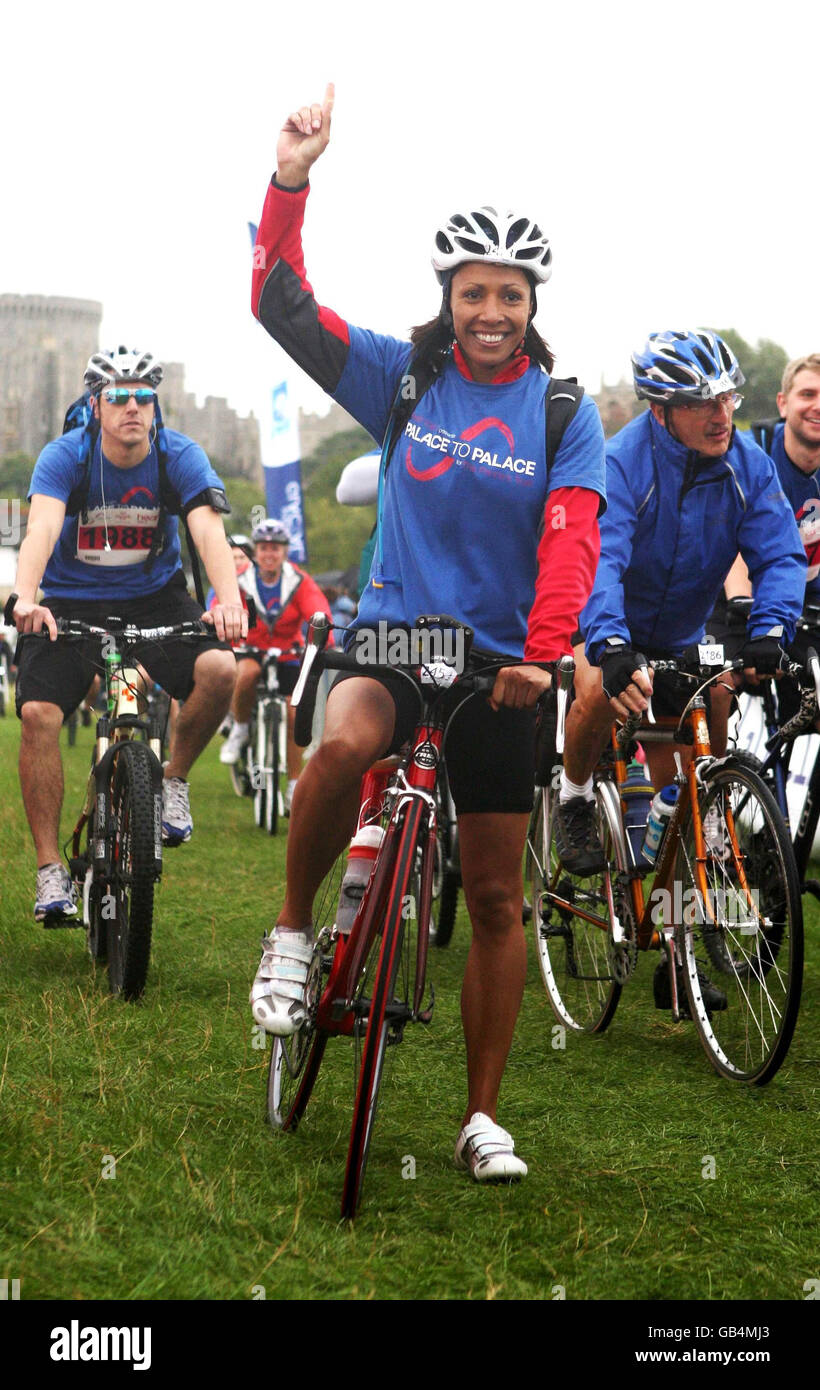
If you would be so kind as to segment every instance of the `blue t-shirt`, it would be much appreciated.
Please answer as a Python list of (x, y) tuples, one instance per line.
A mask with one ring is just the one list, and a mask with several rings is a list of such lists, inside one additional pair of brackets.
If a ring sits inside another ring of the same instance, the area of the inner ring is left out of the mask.
[(280, 576), (274, 585), (267, 585), (262, 582), (257, 567), (256, 574), (257, 589), (261, 600), (269, 619), (274, 620), (278, 617), (282, 607), (281, 598), (282, 581)]
[[(177, 516), (165, 515), (165, 547), (146, 570), (145, 561), (152, 544), (160, 510), (158, 457), (153, 444), (146, 458), (133, 468), (119, 468), (103, 457), (99, 436), (91, 459), (89, 489), (85, 512), (66, 518), (42, 579), (43, 599), (128, 599), (148, 595), (161, 589), (181, 566)], [(88, 465), (80, 460), (83, 429), (76, 429), (47, 444), (36, 461), (28, 495), (41, 494), (67, 502), (72, 491), (82, 483)], [(184, 506), (206, 488), (224, 488), (201, 447), (180, 433), (166, 429), (168, 479)]]
[[(485, 384), (466, 379), (451, 360), (420, 400), (394, 450), (386, 478), (376, 554), (353, 626), (375, 627), (379, 622), (412, 625), (421, 613), (449, 612), (474, 628), (476, 648), (522, 657), (538, 568), (538, 546), (548, 493), (566, 486), (598, 491), (605, 506), (603, 433), (596, 405), (584, 395), (547, 475), (545, 401), (549, 378), (535, 363), (515, 380)], [(393, 398), (412, 355), (410, 344), (350, 326), (350, 351), (334, 397), (377, 439), (383, 438)]]
[(785, 425), (782, 423), (775, 427), (771, 450), (771, 454), (784, 491), (792, 507), (806, 554), (808, 567), (806, 577), (806, 600), (815, 604), (820, 603), (820, 468), (808, 475), (795, 465), (788, 456), (785, 446)]

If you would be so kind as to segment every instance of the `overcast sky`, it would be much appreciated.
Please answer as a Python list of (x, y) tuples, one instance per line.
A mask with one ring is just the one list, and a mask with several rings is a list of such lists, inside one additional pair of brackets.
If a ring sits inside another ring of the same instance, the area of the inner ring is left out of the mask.
[[(464, 203), (498, 202), (528, 211), (553, 242), (554, 274), (539, 296), (538, 327), (557, 353), (556, 371), (577, 376), (592, 390), (629, 372), (629, 352), (652, 328), (734, 326), (749, 340), (773, 337), (793, 356), (820, 348), (817, 257), (817, 85), (820, 6), (815, 3), (726, 3), (722, 0), (627, 3), (417, 0), (415, 4), (233, 2), (217, 6), (166, 0), (162, 6), (90, 7), (48, 3), (3, 10), (2, 33), (3, 216), (0, 220), (0, 291), (86, 297), (104, 302), (103, 341), (150, 347), (159, 357), (185, 362), (190, 390), (226, 396), (243, 412), (258, 405), (281, 372), (279, 351), (250, 317), (248, 219), (258, 220), (282, 122), (293, 107), (322, 96), (327, 79), (335, 80), (337, 98), (330, 146), (314, 170), (305, 234), (307, 270), (320, 301), (358, 324), (401, 336), (435, 312), (439, 297), (429, 258), (434, 227)], [(321, 393), (296, 377), (294, 394), (309, 409), (321, 408)]]

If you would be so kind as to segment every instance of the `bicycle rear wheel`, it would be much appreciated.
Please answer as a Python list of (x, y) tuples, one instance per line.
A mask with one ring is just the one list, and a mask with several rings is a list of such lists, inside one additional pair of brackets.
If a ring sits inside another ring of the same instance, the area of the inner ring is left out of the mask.
[[(683, 965), (690, 1010), (706, 1053), (716, 1070), (727, 1078), (760, 1085), (772, 1080), (787, 1054), (799, 1010), (803, 964), (803, 923), (799, 882), (788, 832), (772, 795), (760, 777), (748, 767), (731, 759), (706, 771), (700, 798), (701, 819), (706, 823), (705, 863), (698, 864), (691, 809), (681, 829), (676, 875), (684, 887), (683, 920), (678, 928), (678, 949)], [(705, 970), (727, 1001), (724, 1008), (708, 1011), (704, 1003), (700, 973)]]
[(322, 884), (314, 904), (314, 922), (318, 928), (314, 958), (309, 969), (308, 1008), (303, 1026), (289, 1038), (273, 1037), (267, 1084), (267, 1113), (269, 1122), (275, 1130), (296, 1130), (310, 1099), (329, 1035), (316, 1027), (316, 1007), (332, 962), (330, 938), (347, 860), (347, 848), (335, 862)]
[(270, 703), (265, 720), (265, 792), (264, 825), (266, 832), (271, 836), (277, 834), (279, 814), (280, 780), (279, 746), (280, 726), (280, 710), (278, 702), (274, 700)]
[(124, 743), (117, 753), (113, 782), (112, 806), (115, 824), (111, 890), (113, 897), (113, 914), (107, 923), (110, 990), (132, 1001), (143, 993), (147, 977), (151, 942), (155, 877), (154, 800), (152, 785), (152, 754), (146, 745), (137, 741)]
[(446, 947), (451, 941), (456, 916), (461, 877), (459, 858), (458, 832), (454, 806), (446, 777), (437, 783), (437, 821), (439, 829), (439, 848), (441, 863), (440, 885), (434, 908), (436, 922), (433, 943), (438, 947)]
[[(603, 872), (584, 878), (574, 877), (562, 866), (554, 840), (554, 805), (558, 794), (547, 787), (538, 787), (529, 828), (526, 854), (531, 894), (536, 949), (540, 971), (553, 1010), (560, 1023), (577, 1032), (600, 1034), (609, 1026), (620, 998), (624, 968), (614, 954), (611, 929), (614, 906), (615, 812), (604, 783), (596, 789), (597, 823), (607, 865)], [(596, 919), (589, 922), (582, 912)]]
[[(427, 877), (425, 856), (435, 849), (427, 844), (423, 820), (426, 810), (418, 798), (409, 802), (398, 835), (396, 854), (383, 916), (373, 927), (369, 952), (364, 960), (353, 998), (355, 1055), (357, 1081), (341, 1208), (343, 1218), (352, 1219), (356, 1213), (365, 1173), (388, 1043), (400, 1041), (405, 1024), (413, 1015), (413, 997), (422, 984), (429, 915), (425, 904), (413, 895), (414, 880)], [(416, 951), (423, 953), (417, 963)]]

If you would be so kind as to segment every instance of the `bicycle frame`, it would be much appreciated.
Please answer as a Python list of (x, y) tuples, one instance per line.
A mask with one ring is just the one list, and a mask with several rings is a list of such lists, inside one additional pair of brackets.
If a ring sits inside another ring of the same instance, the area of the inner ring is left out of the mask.
[[(610, 807), (616, 880), (628, 893), (628, 908), (634, 920), (634, 946), (643, 952), (660, 946), (667, 952), (674, 1019), (680, 1016), (676, 973), (674, 967), (674, 941), (676, 930), (682, 924), (678, 919), (679, 904), (674, 891), (675, 871), (681, 827), (691, 813), (695, 852), (696, 893), (699, 907), (714, 921), (706, 871), (707, 855), (697, 789), (704, 771), (713, 761), (703, 698), (699, 694), (692, 699), (682, 720), (664, 719), (653, 727), (641, 729), (641, 741), (680, 741), (681, 728), (688, 731), (694, 749), (685, 773), (680, 768), (675, 780), (680, 789), (676, 805), (668, 821), (656, 863), (652, 891), (647, 900), (642, 880), (649, 867), (636, 866), (625, 824), (626, 804), (620, 792), (626, 780), (626, 750), (638, 725), (623, 731), (613, 726), (611, 737), (614, 778), (600, 778), (598, 788)], [(623, 947), (629, 944), (629, 935), (617, 912), (611, 864), (605, 874), (607, 917), (600, 916), (576, 901), (570, 902), (555, 891), (560, 870), (556, 874), (549, 897), (551, 905), (568, 912), (611, 935), (615, 946)], [(757, 915), (753, 897), (749, 888), (731, 814), (726, 812), (733, 866), (750, 912)], [(671, 919), (657, 929), (657, 903), (661, 893), (672, 906)]]
[(426, 837), (421, 868), (419, 901), (413, 905), (418, 918), (417, 942), (412, 1012), (399, 1022), (428, 1020), (431, 1009), (420, 1011), (424, 988), (435, 860), (436, 818), (434, 791), (445, 726), (440, 716), (434, 715), (431, 720), (421, 719), (415, 734), (407, 771), (398, 769), (394, 785), (388, 786), (389, 775), (382, 762), (363, 778), (359, 824), (379, 818), (387, 800), (393, 802), (382, 845), (349, 935), (330, 934), (336, 946), (328, 982), (319, 1001), (316, 1026), (330, 1033), (352, 1034), (356, 1020), (352, 1008), (353, 996), (365, 956), (379, 927), (392, 882), (396, 847), (406, 809), (414, 799), (421, 799), (426, 811)]

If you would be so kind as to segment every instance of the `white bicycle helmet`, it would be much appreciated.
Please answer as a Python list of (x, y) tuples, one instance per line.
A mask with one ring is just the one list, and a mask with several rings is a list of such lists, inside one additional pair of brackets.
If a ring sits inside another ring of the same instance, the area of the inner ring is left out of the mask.
[(145, 382), (155, 388), (160, 384), (163, 376), (163, 365), (149, 352), (141, 352), (135, 349), (129, 350), (121, 344), (113, 351), (101, 351), (92, 355), (88, 362), (84, 376), (84, 382), (91, 391), (98, 391), (119, 381), (134, 381)]
[(260, 542), (270, 542), (284, 544), (290, 544), (290, 534), (282, 521), (278, 518), (266, 518), (253, 528), (251, 538), (254, 544)]
[(506, 265), (528, 272), (540, 284), (546, 283), (552, 272), (552, 255), (548, 240), (533, 221), (510, 211), (501, 214), (493, 207), (483, 206), (466, 213), (456, 211), (435, 234), (432, 263), (440, 283), (444, 284), (449, 273), (467, 262), (485, 262), (491, 264)]

